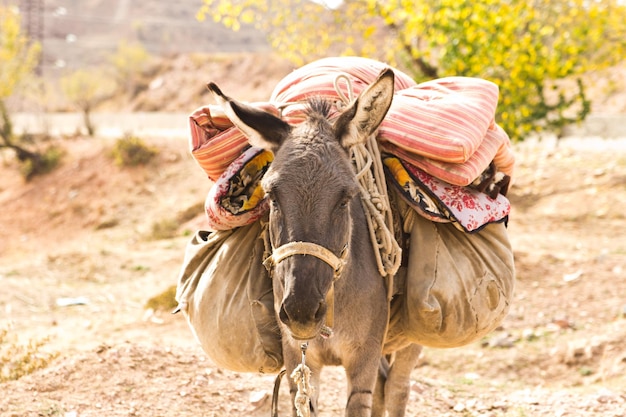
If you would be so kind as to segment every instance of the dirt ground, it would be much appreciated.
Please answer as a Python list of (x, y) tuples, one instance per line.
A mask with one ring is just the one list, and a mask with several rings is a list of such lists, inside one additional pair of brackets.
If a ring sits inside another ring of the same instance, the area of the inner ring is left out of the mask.
[[(119, 168), (108, 155), (112, 140), (76, 138), (63, 140), (68, 152), (60, 169), (25, 184), (7, 154), (3, 156), (0, 171), (0, 329), (7, 328), (14, 344), (47, 339), (42, 351), (59, 354), (47, 367), (15, 381), (0, 383), (0, 416), (86, 416), (269, 416), (273, 375), (237, 374), (215, 367), (199, 348), (182, 315), (145, 309), (147, 300), (175, 284), (188, 234), (204, 225), (200, 208), (210, 184), (187, 153), (186, 138), (152, 141), (161, 150), (156, 160), (145, 167)], [(623, 141), (608, 142), (590, 138), (576, 142), (571, 140), (530, 142), (517, 146), (518, 164), (510, 197), (513, 205), (509, 228), (516, 255), (517, 285), (512, 310), (500, 329), (480, 342), (450, 350), (425, 349), (419, 365), (413, 372), (408, 416), (626, 416), (626, 147)], [(322, 373), (321, 416), (342, 415), (345, 385), (341, 369), (329, 368)], [(159, 232), (183, 220), (173, 237), (161, 238)], [(287, 415), (288, 395), (283, 384), (279, 415)]]

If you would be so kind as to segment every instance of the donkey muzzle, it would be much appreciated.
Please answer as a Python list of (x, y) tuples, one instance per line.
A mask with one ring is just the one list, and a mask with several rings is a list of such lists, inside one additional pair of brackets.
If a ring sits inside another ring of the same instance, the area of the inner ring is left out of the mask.
[[(303, 340), (315, 338), (322, 327), (331, 328), (333, 324), (334, 310), (334, 281), (340, 277), (344, 266), (347, 253), (347, 245), (342, 251), (340, 256), (336, 256), (333, 252), (317, 244), (309, 242), (290, 242), (275, 249), (270, 257), (263, 262), (268, 268), (276, 266), (280, 262), (294, 255), (310, 255), (325, 262), (333, 271), (333, 280), (331, 284), (331, 289), (325, 298), (317, 298), (308, 293), (306, 297), (295, 294), (286, 294), (281, 303), (278, 316), (281, 322), (287, 326), (295, 339)], [(322, 321), (326, 316), (326, 326)]]
[(279, 312), (279, 318), (289, 329), (293, 338), (299, 340), (307, 340), (315, 338), (319, 332), (327, 311), (327, 305), (325, 301), (318, 302), (304, 303), (294, 297), (284, 299)]

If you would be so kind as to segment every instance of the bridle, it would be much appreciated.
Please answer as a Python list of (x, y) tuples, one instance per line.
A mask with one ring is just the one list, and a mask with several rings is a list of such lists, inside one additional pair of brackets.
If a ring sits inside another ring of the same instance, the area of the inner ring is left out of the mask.
[(273, 250), (272, 254), (263, 261), (264, 266), (269, 269), (276, 266), (281, 261), (293, 255), (309, 255), (314, 256), (328, 264), (334, 270), (334, 280), (339, 278), (344, 267), (347, 254), (347, 243), (343, 248), (339, 256), (335, 255), (332, 251), (320, 245), (311, 242), (295, 241), (283, 245)]
[(265, 259), (263, 263), (266, 268), (271, 271), (276, 265), (287, 258), (296, 255), (308, 255), (316, 257), (330, 266), (333, 270), (333, 281), (327, 295), (326, 300), (327, 305), (326, 322), (320, 332), (321, 336), (327, 338), (332, 336), (332, 328), (334, 324), (334, 282), (341, 277), (343, 269), (345, 265), (348, 252), (348, 243), (343, 248), (339, 256), (335, 255), (332, 251), (320, 245), (311, 242), (293, 241), (273, 249), (272, 254)]

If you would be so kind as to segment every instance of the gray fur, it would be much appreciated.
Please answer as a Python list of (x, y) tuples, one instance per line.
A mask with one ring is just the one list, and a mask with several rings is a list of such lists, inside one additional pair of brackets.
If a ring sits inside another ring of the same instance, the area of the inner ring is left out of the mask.
[[(214, 90), (230, 118), (248, 136), (251, 143), (274, 151), (275, 158), (263, 181), (263, 186), (270, 199), (270, 237), (274, 248), (295, 241), (311, 242), (323, 246), (338, 255), (347, 243), (348, 257), (341, 277), (334, 282), (334, 335), (326, 340), (319, 335), (327, 314), (327, 294), (333, 282), (333, 270), (324, 262), (312, 256), (297, 255), (289, 257), (276, 265), (273, 274), (275, 307), (282, 334), (284, 360), (288, 376), (301, 361), (300, 344), (308, 339), (307, 364), (311, 370), (315, 394), (312, 399), (312, 415), (316, 414), (322, 366), (341, 365), (346, 369), (348, 389), (345, 415), (351, 417), (383, 416), (386, 408), (390, 416), (399, 417), (403, 415), (408, 397), (410, 375), (419, 355), (420, 347), (411, 344), (398, 352), (390, 366), (381, 367), (381, 360), (388, 366), (382, 352), (389, 309), (384, 280), (378, 271), (355, 176), (352, 170), (348, 148), (374, 133), (388, 110), (393, 94), (393, 71), (387, 70), (347, 109), (333, 123), (328, 120), (328, 105), (319, 101), (311, 102), (307, 121), (295, 126), (288, 126), (282, 121), (224, 96), (216, 85)], [(295, 395), (296, 385), (290, 380), (291, 393)]]

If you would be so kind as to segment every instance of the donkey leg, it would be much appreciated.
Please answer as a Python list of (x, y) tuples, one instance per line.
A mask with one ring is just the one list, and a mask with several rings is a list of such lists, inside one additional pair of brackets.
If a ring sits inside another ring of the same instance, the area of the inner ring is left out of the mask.
[(384, 388), (390, 368), (388, 360), (384, 355), (380, 360), (379, 369), (374, 392), (373, 396), (372, 413), (372, 417), (384, 417), (385, 415)]
[[(348, 385), (348, 396), (345, 413), (345, 417), (370, 417), (372, 414), (372, 407), (373, 397), (379, 366), (381, 352), (379, 350), (375, 352), (362, 352), (354, 355), (355, 361), (345, 366)], [(360, 357), (360, 361), (355, 359)]]
[(411, 344), (395, 353), (395, 359), (390, 369), (384, 388), (384, 401), (389, 417), (404, 417), (410, 393), (410, 376), (418, 361), (422, 349), (421, 345)]
[(319, 412), (318, 404), (318, 400), (320, 392), (320, 376), (323, 366), (312, 363), (310, 366), (311, 375), (310, 376), (310, 383), (312, 391), (311, 395), (310, 400), (311, 417), (317, 416)]

